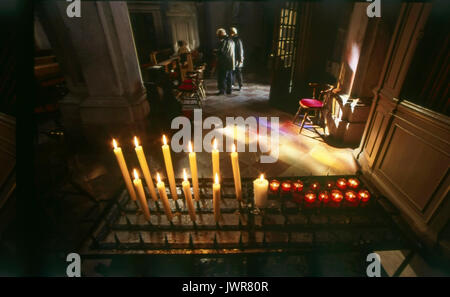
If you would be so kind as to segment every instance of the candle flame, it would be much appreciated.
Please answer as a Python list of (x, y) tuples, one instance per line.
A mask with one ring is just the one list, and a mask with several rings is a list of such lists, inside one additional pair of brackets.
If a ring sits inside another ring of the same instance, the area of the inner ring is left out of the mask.
[(163, 135), (163, 144), (166, 145), (167, 144), (167, 140), (165, 135)]
[(158, 172), (157, 175), (157, 182), (160, 183), (161, 182), (161, 178)]
[(215, 175), (215, 184), (219, 184), (219, 178), (217, 172)]
[(264, 179), (264, 174), (261, 174), (260, 176), (260, 180), (263, 181)]
[(138, 147), (139, 146), (139, 142), (136, 136), (135, 135), (134, 140), (135, 146)]
[(213, 147), (216, 151), (217, 149), (217, 139), (214, 139), (213, 143)]
[(136, 169), (134, 169), (133, 172), (134, 176), (136, 180), (140, 178), (139, 177), (138, 173)]
[(232, 145), (232, 153), (236, 152), (236, 147), (234, 143)]
[(117, 149), (117, 143), (115, 139), (113, 139), (113, 145), (114, 149)]
[(193, 148), (192, 143), (190, 140), (188, 145), (189, 147), (189, 151), (190, 153), (193, 152)]
[(188, 181), (187, 176), (186, 169), (183, 169), (183, 173), (184, 181)]

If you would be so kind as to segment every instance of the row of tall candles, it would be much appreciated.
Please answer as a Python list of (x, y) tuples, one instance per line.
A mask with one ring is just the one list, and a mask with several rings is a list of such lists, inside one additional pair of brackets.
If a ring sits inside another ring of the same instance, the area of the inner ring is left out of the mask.
[[(133, 170), (134, 180), (132, 181), (121, 149), (118, 145), (117, 141), (113, 138), (114, 153), (120, 168), (128, 191), (132, 200), (138, 200), (146, 220), (150, 220), (150, 214), (145, 193), (142, 182), (136, 169)], [(213, 190), (213, 207), (215, 220), (218, 222), (220, 217), (220, 210), (221, 188), (219, 179), (220, 173), (219, 152), (217, 148), (217, 141), (214, 139), (212, 154), (212, 162), (214, 181), (212, 188)], [(134, 137), (135, 151), (151, 197), (154, 201), (158, 200), (151, 174), (143, 149), (136, 136)], [(163, 134), (163, 143), (162, 148), (169, 186), (172, 199), (176, 201), (178, 197), (170, 150), (166, 137)], [(262, 175), (254, 181), (254, 197), (256, 206), (263, 206), (267, 203), (268, 187), (268, 182)], [(200, 200), (196, 154), (193, 150), (192, 143), (189, 141), (189, 159), (194, 197), (196, 201)], [(236, 197), (238, 200), (242, 200), (242, 194), (241, 181), (238, 157), (234, 143), (230, 156), (232, 165)], [(182, 187), (191, 220), (195, 222), (196, 218), (196, 214), (191, 192), (191, 186), (187, 177), (186, 168), (183, 172), (184, 181), (182, 183)], [(173, 216), (166, 191), (165, 183), (163, 182), (159, 173), (157, 173), (157, 183), (156, 188), (161, 199), (168, 220), (172, 221)]]

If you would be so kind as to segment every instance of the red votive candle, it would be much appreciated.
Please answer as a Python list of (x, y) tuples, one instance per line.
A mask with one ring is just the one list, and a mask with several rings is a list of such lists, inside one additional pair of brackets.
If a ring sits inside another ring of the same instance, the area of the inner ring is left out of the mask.
[(303, 182), (299, 180), (298, 180), (294, 182), (293, 181), (292, 187), (293, 185), (293, 191), (296, 192), (301, 192), (303, 189)]
[(283, 194), (285, 194), (290, 193), (292, 189), (292, 185), (291, 181), (283, 181), (281, 184), (281, 190)]
[(357, 195), (354, 191), (350, 190), (345, 193), (345, 197), (346, 201), (350, 203), (354, 203), (357, 202)]
[(331, 198), (334, 202), (339, 203), (343, 200), (343, 195), (341, 191), (337, 190), (332, 190), (331, 193)]
[(351, 188), (355, 189), (359, 187), (360, 183), (358, 179), (354, 178), (350, 178), (349, 180), (348, 178), (348, 186)]
[(270, 191), (273, 195), (274, 194), (278, 193), (280, 185), (280, 182), (277, 180), (272, 180), (269, 185)]
[(315, 191), (319, 190), (320, 186), (319, 182), (315, 181), (310, 185), (310, 189), (314, 191)]
[(358, 192), (358, 199), (359, 197), (360, 201), (365, 202), (369, 201), (370, 197), (370, 194), (368, 190), (363, 189)]
[(310, 191), (306, 193), (304, 197), (305, 202), (306, 202), (310, 204), (314, 203), (316, 198), (316, 194), (314, 192)]
[(345, 178), (341, 178), (337, 180), (336, 185), (339, 189), (344, 190), (347, 188), (347, 182)]
[(334, 182), (330, 180), (331, 181), (327, 181), (326, 184), (326, 188), (330, 190), (333, 188), (334, 184)]
[(330, 198), (328, 191), (323, 191), (319, 193), (318, 197), (319, 201), (321, 201), (323, 203), (328, 203)]

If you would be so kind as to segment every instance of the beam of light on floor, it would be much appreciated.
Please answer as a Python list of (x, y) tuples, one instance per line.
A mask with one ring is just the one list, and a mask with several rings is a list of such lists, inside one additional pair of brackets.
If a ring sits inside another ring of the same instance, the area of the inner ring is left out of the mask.
[(315, 146), (310, 150), (309, 154), (313, 159), (327, 166), (335, 169), (339, 169), (341, 161), (340, 163), (328, 150), (321, 146)]

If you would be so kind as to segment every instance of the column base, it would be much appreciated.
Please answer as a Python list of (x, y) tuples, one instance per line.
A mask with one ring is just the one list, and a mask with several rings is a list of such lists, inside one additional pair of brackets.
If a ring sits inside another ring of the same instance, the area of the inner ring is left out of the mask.
[(66, 140), (74, 150), (78, 151), (84, 148), (89, 148), (89, 150), (98, 150), (102, 151), (110, 148), (111, 138), (117, 138), (119, 143), (132, 141), (134, 135), (141, 135), (147, 131), (149, 127), (148, 117), (150, 109), (145, 93), (136, 99), (131, 101), (123, 97), (111, 98), (95, 98), (89, 97), (85, 99), (71, 95), (66, 96), (60, 103), (62, 122), (66, 131)]

